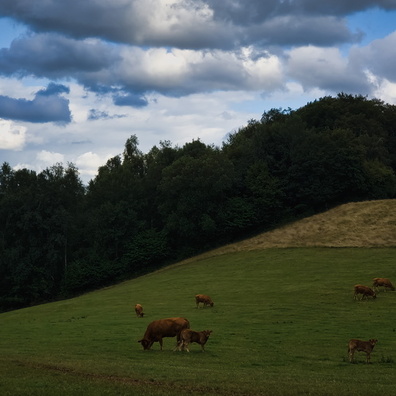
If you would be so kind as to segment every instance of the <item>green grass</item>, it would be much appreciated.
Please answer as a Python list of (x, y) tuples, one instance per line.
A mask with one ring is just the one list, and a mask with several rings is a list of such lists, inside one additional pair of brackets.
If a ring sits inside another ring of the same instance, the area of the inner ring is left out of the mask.
[[(177, 266), (73, 299), (0, 314), (0, 395), (192, 395), (380, 395), (393, 394), (396, 363), (396, 292), (382, 292), (375, 301), (353, 301), (353, 285), (359, 283), (370, 285), (373, 277), (388, 277), (395, 280), (395, 248), (367, 249), (296, 248), (238, 252), (191, 262), (183, 266)], [(172, 352), (176, 340), (169, 338), (164, 339), (164, 352), (156, 342), (151, 351), (144, 351), (138, 341), (143, 335), (148, 323), (153, 320), (173, 316), (187, 317), (195, 330), (213, 329), (203, 354), (197, 344), (192, 344), (190, 353)], [(379, 339), (372, 355), (372, 364), (365, 365), (365, 354), (356, 353), (357, 365), (347, 362), (347, 343), (350, 338)], [(194, 295), (198, 293), (210, 294), (215, 303), (213, 308), (195, 309)], [(135, 303), (142, 303), (145, 313), (143, 320), (136, 318), (133, 308)]]

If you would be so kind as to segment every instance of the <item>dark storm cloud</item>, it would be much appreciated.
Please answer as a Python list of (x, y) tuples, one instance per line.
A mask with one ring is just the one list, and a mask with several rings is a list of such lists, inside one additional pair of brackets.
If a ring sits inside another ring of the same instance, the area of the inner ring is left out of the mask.
[(298, 16), (284, 16), (274, 18), (249, 29), (250, 36), (258, 45), (265, 46), (272, 45), (287, 46), (293, 43), (293, 45), (306, 45), (308, 44), (322, 46), (328, 46), (348, 42), (355, 42), (361, 40), (361, 35), (350, 32), (344, 20), (340, 20), (334, 17), (320, 17)]
[(114, 60), (112, 56), (112, 48), (108, 45), (95, 40), (78, 41), (55, 34), (38, 34), (14, 40), (9, 47), (0, 49), (0, 74), (7, 75), (34, 75), (38, 77), (63, 78), (75, 73), (90, 71), (95, 72), (111, 65)]
[(138, 95), (131, 93), (129, 93), (124, 95), (122, 94), (117, 94), (113, 95), (113, 99), (114, 103), (115, 104), (119, 106), (128, 106), (140, 108), (138, 107), (144, 107), (148, 105), (148, 102), (146, 98), (140, 95)]
[(126, 115), (111, 115), (106, 111), (102, 111), (95, 109), (90, 109), (88, 117), (88, 120), (93, 121), (100, 120), (104, 120), (117, 119), (126, 117)]
[(48, 89), (38, 91), (33, 100), (19, 99), (12, 98), (5, 96), (0, 96), (0, 118), (11, 120), (25, 121), (35, 123), (44, 123), (51, 122), (63, 124), (69, 123), (71, 120), (71, 113), (69, 109), (69, 101), (58, 95), (62, 93), (68, 93), (69, 89), (63, 85), (49, 84)]
[[(322, 45), (353, 40), (353, 33), (343, 26), (341, 35), (338, 27), (343, 24), (342, 18), (348, 14), (374, 7), (389, 9), (396, 9), (395, 0), (335, 0), (329, 1), (307, 0), (221, 0), (188, 0), (167, 4), (152, 0), (141, 1), (133, 0), (127, 2), (123, 0), (72, 0), (66, 1), (52, 0), (42, 1), (20, 0), (1, 0), (0, 5), (0, 15), (7, 16), (25, 24), (36, 32), (56, 32), (79, 39), (94, 37), (110, 41), (137, 45), (164, 46), (195, 49), (202, 48), (228, 49), (242, 45), (256, 44), (257, 32), (261, 29), (265, 31), (269, 21), (279, 18), (289, 20), (297, 18), (318, 25), (324, 18), (333, 17), (334, 28), (326, 27), (326, 36)], [(282, 44), (292, 45), (300, 43), (306, 27), (302, 24), (293, 26), (302, 28), (302, 33), (292, 34), (283, 34), (288, 25), (278, 24), (280, 30), (276, 31), (272, 30), (274, 42), (269, 34), (264, 41), (270, 44), (280, 44), (276, 37), (283, 36)]]
[(335, 0), (328, 1), (310, 0), (265, 0), (246, 1), (240, 0), (207, 0), (206, 3), (214, 10), (216, 19), (230, 21), (234, 24), (239, 25), (250, 25), (253, 23), (257, 24), (269, 19), (281, 16), (296, 16), (300, 15), (313, 16), (337, 16), (342, 17), (352, 13), (376, 7), (391, 10), (396, 8), (396, 4), (394, 0)]

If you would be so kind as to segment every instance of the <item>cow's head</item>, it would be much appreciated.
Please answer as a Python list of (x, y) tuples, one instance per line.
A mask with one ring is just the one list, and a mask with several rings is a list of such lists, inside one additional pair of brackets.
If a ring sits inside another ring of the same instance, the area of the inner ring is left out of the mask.
[(212, 332), (212, 330), (205, 330), (201, 332), (202, 336), (201, 341), (204, 341), (206, 344), (206, 340), (207, 341), (209, 337)]
[(143, 340), (140, 340), (137, 342), (141, 343), (145, 351), (146, 350), (147, 350), (149, 346), (149, 341), (145, 339), (141, 339)]
[(211, 302), (210, 305), (212, 308), (214, 306), (214, 302)]
[(377, 339), (370, 339), (369, 341), (372, 346), (374, 347), (378, 341)]

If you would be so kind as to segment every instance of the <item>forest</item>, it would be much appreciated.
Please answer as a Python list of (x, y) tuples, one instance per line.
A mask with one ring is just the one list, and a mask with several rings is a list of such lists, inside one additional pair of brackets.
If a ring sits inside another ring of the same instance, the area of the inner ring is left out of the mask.
[(246, 126), (229, 134), (220, 148), (197, 140), (187, 143), (181, 148), (163, 140), (147, 153), (140, 152), (136, 135), (132, 135), (126, 142), (122, 153), (110, 159), (98, 169), (96, 177), (85, 187), (80, 179), (78, 169), (72, 164), (56, 164), (39, 173), (27, 169), (13, 170), (6, 161), (0, 167), (0, 312), (72, 296), (147, 273), (168, 264), (223, 244), (265, 231), (292, 220), (317, 213), (346, 202), (376, 199), (396, 198), (396, 106), (362, 96), (340, 93), (335, 97), (327, 96), (314, 101), (296, 110), (274, 109), (264, 112), (260, 120), (249, 120)]

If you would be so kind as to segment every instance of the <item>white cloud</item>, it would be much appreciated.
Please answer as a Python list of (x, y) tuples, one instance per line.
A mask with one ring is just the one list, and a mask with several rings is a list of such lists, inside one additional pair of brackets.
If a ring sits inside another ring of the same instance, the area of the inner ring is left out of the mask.
[(372, 88), (362, 67), (355, 63), (351, 63), (349, 57), (344, 57), (339, 48), (322, 48), (311, 46), (305, 46), (289, 50), (286, 66), (287, 72), (290, 77), (301, 84), (306, 89), (320, 88), (335, 93), (341, 92), (366, 94), (370, 93)]
[(64, 161), (64, 155), (60, 153), (52, 152), (45, 150), (41, 150), (37, 155), (37, 159), (42, 165), (47, 166), (51, 166), (57, 163), (63, 163)]
[(89, 179), (95, 176), (99, 167), (104, 165), (111, 155), (101, 156), (97, 154), (91, 152), (87, 152), (77, 157), (75, 163), (80, 173), (84, 179), (89, 178)]
[(15, 124), (14, 122), (0, 119), (0, 149), (17, 151), (22, 150), (25, 144), (26, 138), (26, 128), (20, 125)]
[(351, 58), (355, 65), (362, 65), (371, 72), (377, 75), (387, 79), (392, 82), (396, 82), (396, 69), (394, 66), (396, 62), (396, 53), (394, 49), (396, 46), (396, 32), (395, 32), (383, 38), (375, 40), (366, 46), (361, 48), (354, 48), (351, 52)]

